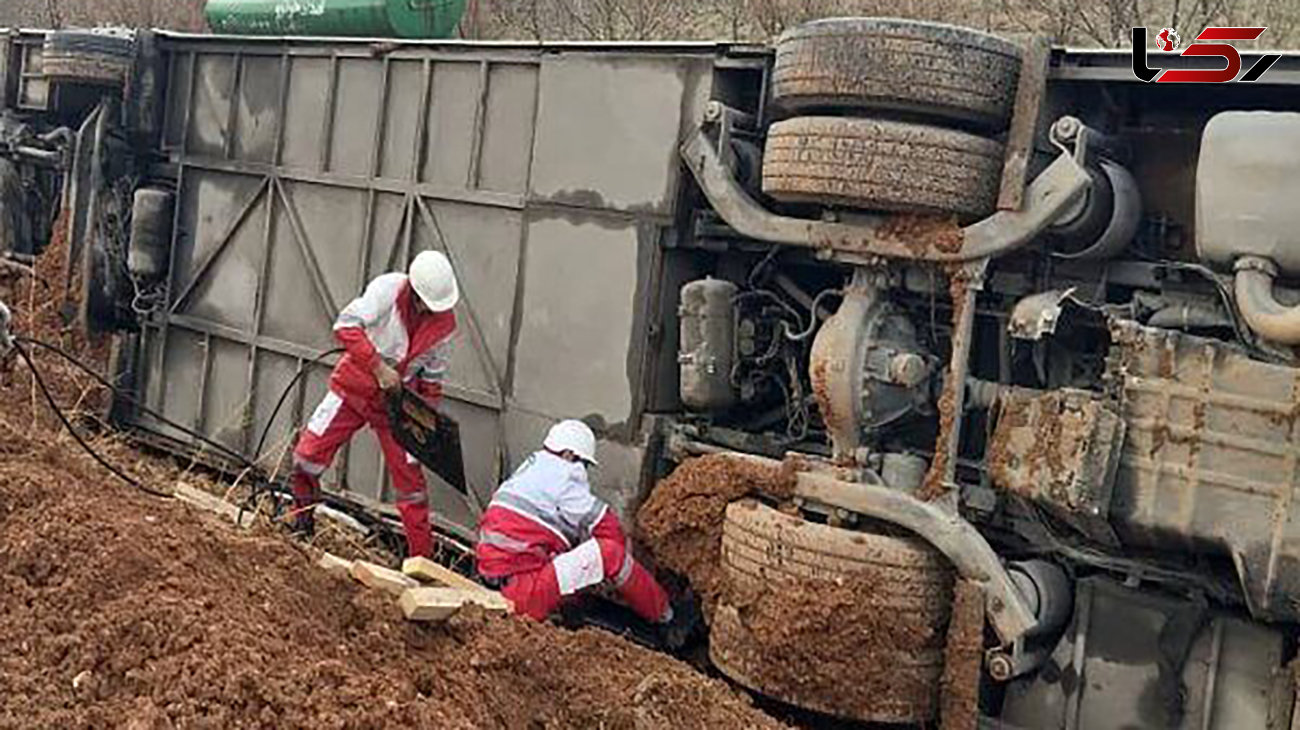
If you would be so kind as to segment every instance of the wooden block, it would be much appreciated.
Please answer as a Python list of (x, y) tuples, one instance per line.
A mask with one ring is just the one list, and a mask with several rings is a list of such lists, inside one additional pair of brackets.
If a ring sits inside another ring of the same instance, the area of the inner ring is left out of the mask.
[(402, 572), (406, 575), (419, 580), (440, 584), (447, 587), (470, 591), (474, 590), (487, 591), (488, 589), (472, 580), (461, 575), (427, 558), (421, 557), (413, 557), (405, 560), (402, 567)]
[(350, 575), (355, 562), (346, 560), (327, 552), (323, 554), (318, 562), (318, 566), (328, 572), (340, 575)]
[(506, 613), (512, 610), (510, 602), (497, 593), (483, 589), (467, 590), (439, 587), (410, 588), (403, 592), (399, 602), (404, 614), (408, 620), (420, 622), (443, 622), (467, 604), (476, 604), (489, 611)]
[(370, 588), (384, 590), (399, 596), (407, 589), (420, 586), (418, 582), (396, 571), (371, 563), (359, 560), (354, 562), (351, 568), (351, 574), (353, 578)]
[(172, 493), (177, 499), (195, 508), (215, 514), (230, 522), (235, 523), (242, 528), (252, 527), (255, 517), (252, 512), (244, 512), (241, 516), (239, 507), (209, 493), (190, 486), (182, 482), (177, 482)]

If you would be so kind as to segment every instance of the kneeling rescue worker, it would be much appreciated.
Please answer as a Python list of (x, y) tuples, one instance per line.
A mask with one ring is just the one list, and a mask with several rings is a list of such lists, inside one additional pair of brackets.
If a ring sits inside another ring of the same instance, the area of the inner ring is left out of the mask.
[(568, 420), (552, 426), (540, 451), (533, 453), (513, 475), (499, 487), (481, 519), (476, 551), (479, 574), (514, 604), (516, 613), (541, 621), (557, 610), (567, 597), (600, 584), (610, 585), (638, 616), (669, 631), (665, 637), (671, 645), (685, 639), (681, 632), (689, 632), (688, 607), (680, 605), (674, 610), (663, 587), (632, 556), (629, 543), (617, 515), (590, 491), (587, 468), (595, 465), (596, 438), (590, 428), (580, 421)]
[(385, 403), (386, 394), (408, 385), (435, 408), (441, 397), (449, 346), (457, 325), (452, 311), (459, 300), (459, 288), (450, 262), (442, 252), (422, 252), (410, 264), (409, 274), (391, 273), (379, 276), (340, 313), (333, 332), (347, 351), (332, 373), (329, 390), (300, 436), (294, 452), (294, 469), (291, 479), (297, 529), (309, 533), (313, 528), (312, 506), (319, 500), (319, 476), (328, 469), (338, 449), (367, 424), (376, 432), (395, 490), (410, 556), (430, 556), (432, 544), (427, 488), (419, 463), (402, 448), (393, 435)]

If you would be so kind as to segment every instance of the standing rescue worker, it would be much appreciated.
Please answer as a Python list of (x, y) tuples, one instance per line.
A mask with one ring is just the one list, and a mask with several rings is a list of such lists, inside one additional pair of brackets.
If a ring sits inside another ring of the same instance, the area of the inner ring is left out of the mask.
[(392, 273), (379, 276), (339, 314), (333, 333), (347, 351), (332, 373), (329, 390), (300, 436), (294, 452), (294, 468), (291, 478), (297, 529), (310, 533), (314, 525), (312, 507), (319, 499), (319, 476), (329, 468), (337, 451), (363, 426), (369, 425), (377, 435), (393, 485), (398, 494), (397, 503), (411, 556), (430, 556), (432, 544), (427, 488), (419, 462), (402, 448), (393, 435), (386, 406), (386, 395), (408, 385), (434, 407), (440, 402), (450, 340), (457, 326), (452, 310), (459, 300), (459, 288), (449, 260), (440, 252), (422, 252), (412, 261), (408, 274)]
[(500, 486), (481, 519), (477, 550), (478, 572), (514, 604), (515, 613), (541, 621), (557, 610), (566, 598), (600, 584), (610, 585), (635, 613), (650, 623), (669, 626), (675, 615), (667, 594), (651, 574), (632, 557), (628, 540), (617, 516), (605, 503), (593, 495), (588, 482), (587, 466), (594, 466), (596, 441), (593, 432), (583, 422), (570, 420), (552, 426), (540, 451), (533, 453), (511, 478)]

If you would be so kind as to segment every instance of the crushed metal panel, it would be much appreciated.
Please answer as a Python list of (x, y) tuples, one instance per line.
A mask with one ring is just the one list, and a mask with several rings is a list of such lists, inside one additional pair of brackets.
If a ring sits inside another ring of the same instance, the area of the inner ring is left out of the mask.
[(1300, 375), (1296, 369), (1254, 361), (1242, 352), (1216, 341), (1122, 322), (1112, 326), (1113, 345), (1108, 366), (1109, 378), (1120, 391), (1127, 434), (1112, 507), (1112, 521), (1128, 543), (1168, 548), (1170, 539), (1179, 541), (1189, 549), (1208, 548), (1226, 552), (1236, 564), (1252, 614), (1271, 620), (1296, 620), (1300, 614), (1300, 505), (1295, 497), (1300, 474)]
[(683, 126), (683, 113), (691, 98), (704, 92), (701, 79), (712, 71), (712, 59), (568, 53), (547, 57), (542, 64), (532, 187), (534, 199), (576, 206), (666, 214), (672, 210), (680, 168), (677, 149)]
[(322, 161), (327, 109), (332, 101), (333, 76), (335, 69), (330, 60), (325, 58), (289, 57), (291, 67), (284, 111), (284, 129), (280, 163), (286, 167), (304, 170), (318, 170)]
[(1042, 505), (1060, 519), (1093, 538), (1112, 543), (1116, 541), (1107, 521), (1125, 425), (1111, 406), (1085, 391), (1059, 390), (1041, 394), (1012, 391), (1000, 397), (998, 422), (989, 449), (988, 462), (991, 476), (996, 486)]
[(259, 274), (269, 196), (266, 186), (246, 177), (216, 173), (192, 174), (180, 194), (180, 225), (193, 234), (177, 240), (174, 253), (172, 305), (175, 313), (198, 317), (219, 325), (245, 329), (251, 326), (259, 284)]
[(448, 188), (464, 188), (469, 178), (473, 157), (476, 115), (480, 96), (481, 64), (470, 62), (438, 62), (434, 68), (432, 86), (432, 101), (429, 111), (427, 137), (429, 146), (421, 175), (422, 179)]
[(218, 158), (224, 156), (230, 129), (230, 107), (236, 79), (235, 55), (204, 54), (195, 58), (194, 88), (191, 94), (191, 105), (186, 115), (189, 125), (187, 132), (187, 151), (204, 156)]
[(524, 269), (526, 278), (515, 357), (514, 398), (527, 410), (553, 417), (591, 418), (610, 425), (627, 423), (633, 416), (633, 384), (640, 381), (630, 372), (638, 309), (640, 242), (638, 225), (591, 217), (543, 216), (530, 220)]
[(279, 130), (278, 119), (282, 59), (272, 56), (249, 56), (241, 59), (241, 90), (236, 107), (233, 154), (235, 158), (264, 163), (273, 162)]
[(482, 116), (481, 151), (475, 171), (476, 178), (470, 182), (475, 188), (504, 193), (525, 194), (532, 156), (534, 127), (538, 97), (539, 69), (536, 65), (510, 64), (498, 64), (491, 67), (486, 76), (487, 89), (483, 99)]

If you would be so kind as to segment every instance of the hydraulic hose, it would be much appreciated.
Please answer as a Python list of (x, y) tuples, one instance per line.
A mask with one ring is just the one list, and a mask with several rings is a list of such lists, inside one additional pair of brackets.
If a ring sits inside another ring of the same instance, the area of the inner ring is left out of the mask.
[(54, 398), (44, 378), (36, 366), (27, 350), (20, 344), (16, 343), (12, 346), (31, 372), (35, 382), (51, 410), (80, 447), (99, 464), (127, 484), (148, 495), (171, 500), (173, 495), (150, 487), (113, 464), (106, 459), (93, 448), (76, 429), (64, 411)]
[(1250, 329), (1266, 340), (1286, 345), (1300, 345), (1300, 306), (1288, 306), (1278, 302), (1273, 291), (1273, 284), (1278, 272), (1276, 265), (1271, 261), (1262, 257), (1248, 256), (1238, 260), (1236, 264), (1235, 294), (1237, 306)]

